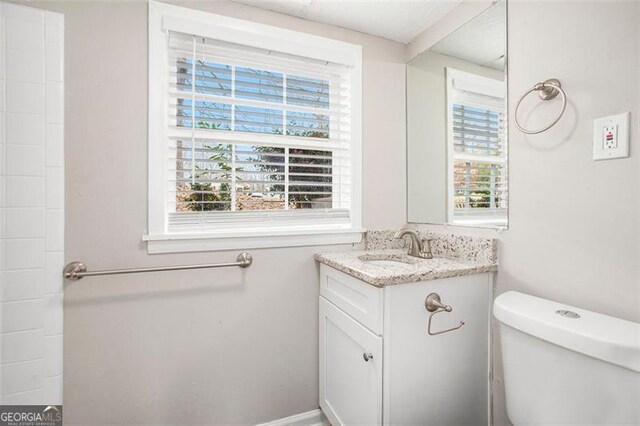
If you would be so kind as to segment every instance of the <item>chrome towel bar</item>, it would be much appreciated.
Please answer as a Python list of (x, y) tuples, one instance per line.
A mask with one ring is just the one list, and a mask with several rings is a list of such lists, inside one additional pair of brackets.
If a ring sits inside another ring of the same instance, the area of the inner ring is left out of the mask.
[(189, 265), (177, 266), (140, 268), (130, 269), (103, 270), (97, 271), (87, 271), (87, 266), (83, 263), (78, 261), (74, 261), (67, 264), (63, 271), (63, 277), (74, 281), (89, 276), (112, 275), (123, 274), (185, 270), (230, 267), (235, 267), (246, 268), (251, 266), (253, 260), (251, 254), (247, 252), (242, 252), (237, 257), (236, 262), (232, 262), (211, 264)]

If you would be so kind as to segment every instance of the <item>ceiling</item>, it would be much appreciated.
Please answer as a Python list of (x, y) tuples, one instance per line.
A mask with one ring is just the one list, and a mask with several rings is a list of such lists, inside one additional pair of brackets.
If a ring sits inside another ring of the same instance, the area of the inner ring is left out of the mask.
[(344, 1), (328, 0), (231, 0), (235, 2), (286, 14), (312, 21), (330, 24), (404, 43), (410, 42), (422, 31), (442, 18), (462, 0), (383, 0), (375, 1), (353, 0)]
[(433, 46), (430, 50), (443, 54), (465, 60), (480, 65), (502, 70), (504, 69), (504, 61), (506, 42), (506, 7), (505, 2), (500, 2), (453, 32)]

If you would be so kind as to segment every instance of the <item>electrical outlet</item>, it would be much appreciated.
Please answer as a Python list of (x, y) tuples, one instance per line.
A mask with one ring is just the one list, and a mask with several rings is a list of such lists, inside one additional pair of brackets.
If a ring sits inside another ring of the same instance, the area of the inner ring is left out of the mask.
[(609, 125), (603, 127), (602, 139), (603, 143), (603, 149), (608, 150), (617, 148), (618, 144), (617, 143), (617, 125)]
[(617, 115), (605, 117), (594, 120), (593, 160), (602, 160), (618, 158), (624, 158), (629, 156), (629, 124), (630, 112)]

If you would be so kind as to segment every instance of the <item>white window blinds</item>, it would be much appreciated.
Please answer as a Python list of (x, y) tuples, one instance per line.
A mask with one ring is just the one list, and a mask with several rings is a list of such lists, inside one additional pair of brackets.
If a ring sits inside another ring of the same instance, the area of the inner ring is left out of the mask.
[(505, 102), (503, 96), (502, 82), (471, 74), (448, 70), (449, 78), (449, 89), (448, 98), (450, 143), (449, 147), (450, 211), (450, 220), (454, 223), (466, 223), (506, 225), (508, 194), (507, 149), (504, 115), (505, 115)]
[(300, 225), (348, 223), (351, 204), (351, 69), (345, 66), (169, 31), (168, 44), (168, 116), (166, 134), (168, 154), (167, 208), (168, 232), (195, 232), (233, 221), (245, 227), (264, 226), (265, 222)]

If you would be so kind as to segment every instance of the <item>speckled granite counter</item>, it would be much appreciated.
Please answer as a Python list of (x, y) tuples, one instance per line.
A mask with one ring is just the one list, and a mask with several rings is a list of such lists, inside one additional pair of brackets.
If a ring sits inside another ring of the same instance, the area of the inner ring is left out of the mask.
[(407, 243), (393, 238), (393, 231), (369, 231), (366, 236), (366, 250), (356, 251), (319, 253), (314, 256), (316, 260), (377, 287), (398, 284), (492, 272), (498, 270), (496, 242), (494, 239), (469, 237), (450, 234), (431, 234), (423, 236), (432, 239), (433, 259), (423, 259), (407, 256), (407, 248), (400, 248)]
[[(491, 263), (444, 258), (424, 259), (411, 258), (406, 255), (406, 249), (388, 249), (382, 250), (321, 253), (315, 255), (315, 260), (346, 273), (372, 285), (380, 287), (389, 285), (477, 274), (496, 271), (497, 265)], [(375, 261), (384, 259), (409, 261), (412, 263), (380, 264)], [(368, 260), (361, 260), (362, 256)]]

